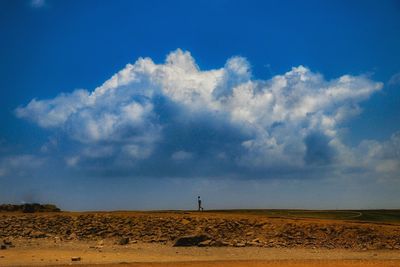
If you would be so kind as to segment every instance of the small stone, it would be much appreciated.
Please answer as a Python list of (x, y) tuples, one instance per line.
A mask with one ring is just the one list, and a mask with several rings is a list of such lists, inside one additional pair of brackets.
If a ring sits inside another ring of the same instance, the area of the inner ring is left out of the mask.
[(226, 242), (220, 240), (216, 240), (213, 245), (216, 247), (229, 246), (229, 244), (230, 243)]
[(247, 245), (244, 243), (237, 243), (233, 246), (238, 247), (244, 247)]
[(3, 242), (4, 246), (5, 245), (11, 246), (12, 245), (12, 241), (8, 239), (4, 239)]
[(255, 242), (251, 241), (247, 243), (248, 245), (253, 246), (258, 246), (262, 245), (258, 242)]
[(184, 225), (190, 224), (190, 221), (186, 219), (182, 219), (181, 223)]
[(48, 236), (44, 233), (40, 231), (33, 231), (30, 233), (30, 237), (35, 238), (44, 238)]
[(262, 226), (263, 231), (264, 230), (269, 230), (270, 226), (271, 225), (265, 224)]
[(77, 239), (77, 237), (76, 233), (72, 233), (66, 238), (69, 240), (73, 240)]
[(7, 249), (7, 246), (5, 245), (0, 245), (0, 249), (3, 250)]
[(81, 257), (73, 256), (75, 257), (71, 257), (71, 261), (81, 261)]
[(207, 247), (211, 245), (212, 241), (213, 240), (208, 239), (210, 240), (207, 240), (203, 241), (198, 244), (199, 247)]
[(120, 245), (127, 245), (129, 242), (129, 238), (125, 237), (123, 238), (121, 238), (118, 243)]

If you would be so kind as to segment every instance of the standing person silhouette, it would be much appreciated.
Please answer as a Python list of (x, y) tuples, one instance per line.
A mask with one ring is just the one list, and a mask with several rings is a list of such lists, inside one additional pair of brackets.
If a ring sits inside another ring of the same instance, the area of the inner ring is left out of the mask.
[(201, 205), (202, 202), (199, 195), (198, 197), (198, 211), (203, 211), (203, 209)]

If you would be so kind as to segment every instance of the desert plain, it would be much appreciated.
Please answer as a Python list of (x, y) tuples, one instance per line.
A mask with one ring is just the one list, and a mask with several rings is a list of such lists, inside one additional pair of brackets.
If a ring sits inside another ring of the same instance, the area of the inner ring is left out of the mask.
[(358, 266), (400, 266), (400, 210), (322, 211), (288, 210), (218, 210), (201, 212), (193, 211), (130, 211), (100, 212), (37, 212), (33, 213), (13, 212), (0, 212), (0, 266), (133, 266), (176, 267), (213, 266), (284, 266), (291, 267), (322, 266), (326, 267), (335, 266), (351, 267)]

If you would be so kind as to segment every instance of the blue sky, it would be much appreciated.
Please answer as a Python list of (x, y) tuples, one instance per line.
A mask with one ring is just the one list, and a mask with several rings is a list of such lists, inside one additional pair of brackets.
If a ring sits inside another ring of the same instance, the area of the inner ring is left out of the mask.
[(0, 202), (42, 201), (53, 202), (67, 209), (153, 209), (193, 208), (198, 194), (203, 196), (207, 208), (393, 208), (398, 207), (400, 182), (400, 7), (399, 1), (141, 1), (37, 1), (0, 1), (0, 121)]

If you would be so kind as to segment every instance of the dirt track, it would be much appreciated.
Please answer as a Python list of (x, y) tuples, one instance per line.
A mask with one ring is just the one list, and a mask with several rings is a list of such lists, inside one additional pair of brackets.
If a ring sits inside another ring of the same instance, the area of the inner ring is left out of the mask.
[[(100, 264), (108, 265), (115, 264), (119, 266), (157, 266), (161, 267), (178, 266), (186, 267), (205, 266), (307, 266), (400, 266), (400, 252), (393, 250), (377, 250), (365, 251), (314, 249), (292, 249), (245, 247), (241, 248), (229, 247), (212, 247), (208, 248), (190, 247), (175, 247), (158, 244), (148, 244), (144, 243), (130, 244), (124, 246), (116, 245), (111, 242), (102, 243), (99, 247), (99, 242), (91, 241), (72, 241), (59, 243), (48, 240), (15, 240), (15, 247), (0, 251), (0, 266), (43, 266), (81, 264), (88, 266)], [(71, 261), (71, 257), (81, 257), (80, 261), (75, 263)]]

